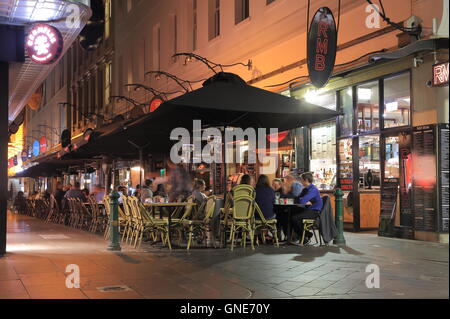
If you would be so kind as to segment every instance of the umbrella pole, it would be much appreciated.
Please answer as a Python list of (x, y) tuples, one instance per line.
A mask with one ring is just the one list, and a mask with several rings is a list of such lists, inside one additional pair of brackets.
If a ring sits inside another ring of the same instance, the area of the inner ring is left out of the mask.
[[(227, 198), (227, 180), (228, 182), (227, 174), (226, 153), (225, 135), (227, 126), (226, 128), (226, 125), (223, 130), (222, 139), (222, 144), (223, 174), (223, 184), (224, 204)], [(227, 241), (226, 226), (225, 224), (223, 229), (224, 233), (224, 237), (223, 235), (224, 241), (224, 248), (227, 248)], [(226, 216), (225, 219), (226, 221)]]

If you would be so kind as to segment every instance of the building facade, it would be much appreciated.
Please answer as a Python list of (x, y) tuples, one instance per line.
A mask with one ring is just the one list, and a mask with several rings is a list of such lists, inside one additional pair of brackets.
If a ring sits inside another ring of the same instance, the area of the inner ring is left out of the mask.
[[(87, 53), (77, 44), (73, 45), (62, 62), (66, 80), (60, 83), (60, 72), (47, 78), (52, 93), (52, 83), (62, 84), (62, 88), (49, 97), (41, 115), (35, 115), (35, 124), (48, 119), (50, 127), (69, 130), (72, 138), (111, 121), (121, 115), (125, 118), (136, 107), (147, 113), (154, 95), (147, 90), (137, 90), (128, 84), (141, 84), (165, 92), (178, 92), (167, 95), (168, 100), (183, 93), (176, 82), (164, 76), (156, 76), (150, 71), (164, 71), (191, 82), (194, 89), (213, 74), (203, 63), (172, 55), (182, 52), (191, 52), (223, 65), (252, 62), (252, 69), (240, 65), (226, 67), (224, 71), (236, 73), (250, 84), (343, 112), (343, 116), (336, 120), (291, 132), (279, 154), (280, 168), (272, 177), (283, 177), (293, 171), (312, 171), (323, 192), (331, 196), (330, 190), (337, 186), (345, 190), (345, 221), (351, 230), (378, 229), (383, 216), (390, 216), (395, 229), (385, 233), (394, 236), (441, 241), (449, 240), (443, 225), (448, 221), (448, 186), (447, 191), (447, 218), (441, 204), (445, 188), (440, 189), (438, 150), (431, 159), (435, 173), (430, 174), (433, 188), (420, 188), (417, 176), (421, 171), (422, 160), (415, 160), (419, 131), (435, 130), (433, 144), (437, 147), (440, 124), (449, 124), (448, 86), (432, 87), (426, 84), (432, 79), (433, 64), (448, 61), (448, 49), (425, 50), (381, 63), (369, 63), (369, 57), (386, 52), (395, 52), (405, 46), (414, 45), (415, 40), (405, 37), (403, 32), (384, 22), (374, 8), (364, 1), (314, 1), (308, 7), (308, 1), (288, 0), (176, 0), (154, 1), (130, 0), (106, 1), (105, 5), (105, 28), (103, 40), (97, 50)], [(309, 19), (321, 6), (329, 6), (338, 24), (338, 47), (335, 74), (325, 88), (318, 90), (309, 85), (306, 46)], [(422, 25), (421, 40), (449, 36), (435, 25), (445, 24), (448, 1), (435, 0), (385, 2), (383, 9), (391, 21), (402, 22), (407, 26)], [(237, 165), (228, 169), (234, 180), (244, 172), (258, 175), (258, 167)], [(117, 178), (135, 185), (137, 178), (130, 162)], [(156, 177), (165, 165), (154, 159), (157, 164), (145, 167), (146, 177)], [(432, 194), (430, 207), (414, 207), (428, 194)], [(211, 168), (208, 175), (211, 182), (222, 179)], [(56, 105), (63, 101), (67, 102), (65, 110)]]

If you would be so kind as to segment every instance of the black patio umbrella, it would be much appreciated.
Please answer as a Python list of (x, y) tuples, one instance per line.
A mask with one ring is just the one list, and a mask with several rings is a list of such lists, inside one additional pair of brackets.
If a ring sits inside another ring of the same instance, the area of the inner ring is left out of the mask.
[(140, 121), (140, 127), (161, 134), (177, 127), (192, 128), (192, 120), (201, 120), (204, 127), (224, 126), (245, 128), (276, 128), (282, 131), (298, 128), (323, 121), (338, 116), (339, 112), (317, 106), (312, 104), (248, 85), (236, 74), (220, 72), (205, 82), (202, 88), (173, 99), (164, 103), (146, 119)]
[(66, 169), (67, 165), (66, 164), (46, 163), (43, 163), (36, 165), (29, 168), (15, 175), (14, 178), (29, 178), (50, 177), (60, 176), (62, 175), (62, 171)]
[(139, 150), (151, 152), (168, 152), (176, 141), (170, 141), (170, 135), (174, 128), (184, 128), (192, 132), (193, 120), (201, 120), (203, 128), (208, 127), (239, 127), (244, 129), (249, 128), (277, 128), (280, 132), (320, 122), (338, 116), (338, 112), (248, 85), (242, 78), (235, 74), (221, 72), (204, 82), (202, 88), (173, 99), (164, 103), (154, 112), (135, 121), (119, 127), (115, 130), (102, 134), (77, 150), (78, 156), (97, 155), (108, 155), (122, 157), (137, 157)]
[(222, 72), (217, 74), (205, 82), (201, 88), (166, 102), (155, 111), (134, 122), (118, 128), (114, 131), (99, 136), (79, 150), (89, 153), (106, 153), (113, 155), (131, 156), (137, 153), (137, 149), (134, 145), (142, 147), (147, 146), (148, 150), (163, 152), (168, 151), (173, 144), (168, 137), (174, 128), (185, 128), (192, 131), (193, 120), (201, 120), (203, 127), (239, 127), (245, 129), (250, 127), (257, 128), (277, 128), (280, 132), (320, 122), (338, 116), (338, 112), (248, 85), (242, 78), (235, 74)]

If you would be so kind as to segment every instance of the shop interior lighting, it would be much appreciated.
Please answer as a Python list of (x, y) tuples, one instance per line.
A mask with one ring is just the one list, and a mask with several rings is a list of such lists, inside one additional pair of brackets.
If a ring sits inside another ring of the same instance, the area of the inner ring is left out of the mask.
[(387, 103), (386, 106), (386, 110), (389, 112), (393, 112), (398, 110), (399, 103), (397, 102), (390, 102), (392, 103)]

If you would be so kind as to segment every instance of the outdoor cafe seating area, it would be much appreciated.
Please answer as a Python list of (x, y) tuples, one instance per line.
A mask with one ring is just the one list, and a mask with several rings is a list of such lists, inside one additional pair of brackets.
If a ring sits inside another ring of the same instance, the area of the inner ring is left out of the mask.
[[(192, 196), (186, 197), (180, 195), (176, 202), (170, 203), (155, 196), (151, 201), (141, 202), (137, 197), (120, 195), (121, 200), (118, 205), (119, 231), (121, 243), (138, 249), (144, 241), (157, 247), (171, 249), (189, 249), (202, 247), (227, 248), (233, 250), (238, 246), (255, 248), (260, 245), (270, 244), (279, 247), (279, 232), (276, 219), (266, 219), (259, 206), (255, 201), (256, 191), (251, 185), (239, 185), (226, 195), (225, 200), (214, 196), (209, 197), (203, 204), (198, 205)], [(79, 199), (67, 199), (63, 210), (59, 206), (53, 195), (48, 199), (27, 199), (24, 206), (18, 209), (18, 213), (41, 219), (49, 223), (54, 223), (104, 236), (105, 240), (109, 240), (111, 235), (111, 200), (109, 196), (104, 197), (103, 203), (97, 203), (94, 198), (89, 197), (87, 202), (83, 202)], [(320, 229), (312, 227), (316, 222), (305, 220), (305, 230), (318, 231), (321, 244)], [(270, 233), (271, 239), (270, 243), (266, 241)]]

